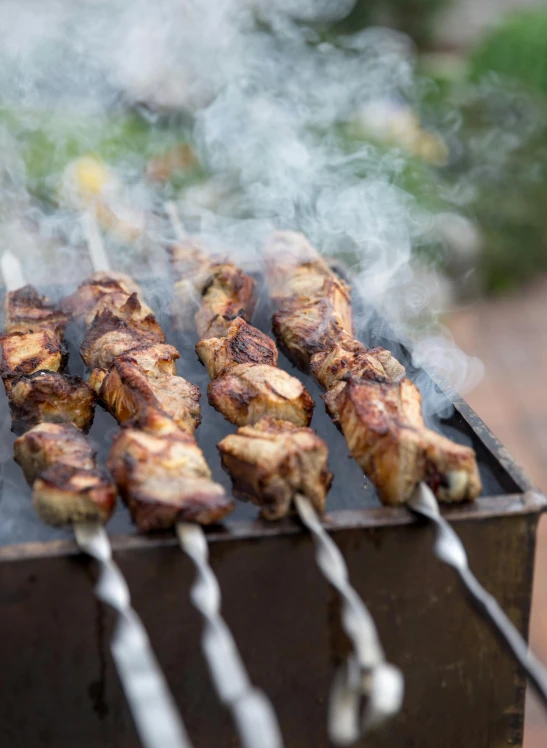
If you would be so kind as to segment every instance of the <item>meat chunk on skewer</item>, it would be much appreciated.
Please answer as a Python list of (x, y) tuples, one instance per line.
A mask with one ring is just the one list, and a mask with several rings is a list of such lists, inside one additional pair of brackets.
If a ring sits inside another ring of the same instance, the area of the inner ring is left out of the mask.
[(17, 332), (6, 335), (0, 336), (0, 341), (2, 345), (2, 362), (0, 366), (0, 376), (2, 377), (7, 394), (9, 395), (14, 380), (21, 376), (29, 375), (41, 370), (47, 370), (57, 372), (64, 368), (67, 356), (65, 347), (57, 338), (54, 332), (49, 329), (45, 329), (27, 333)]
[(10, 394), (10, 405), (13, 421), (13, 429), (19, 432), (41, 422), (71, 423), (84, 432), (88, 431), (93, 421), (95, 402), (95, 394), (88, 384), (78, 377), (64, 376), (56, 372), (42, 370), (30, 375), (18, 378), (12, 386)]
[(230, 324), (225, 337), (211, 337), (200, 340), (195, 347), (200, 359), (205, 366), (211, 379), (215, 379), (239, 364), (264, 364), (276, 367), (278, 362), (278, 353), (274, 341), (266, 335), (245, 321), (242, 317), (238, 317)]
[(368, 382), (350, 381), (329, 392), (325, 397), (329, 409), (335, 412), (352, 454), (375, 485), (382, 502), (389, 504), (402, 503), (409, 499), (416, 485), (424, 479), (442, 501), (455, 502), (474, 498), (480, 491), (481, 484), (474, 451), (468, 447), (457, 444), (425, 427), (421, 411), (421, 395), (416, 386), (404, 378), (397, 386)]
[(151, 408), (155, 408), (171, 418), (179, 428), (190, 434), (194, 432), (201, 420), (199, 403), (200, 395), (199, 388), (175, 374), (175, 361), (180, 355), (172, 346), (158, 344), (133, 350), (117, 358), (109, 370), (96, 369), (91, 373), (90, 382), (109, 410), (121, 425), (132, 419), (142, 426), (146, 423)]
[(260, 506), (263, 517), (272, 521), (285, 516), (291, 511), (295, 494), (301, 494), (309, 499), (318, 512), (324, 511), (325, 498), (333, 478), (327, 467), (328, 451), (325, 442), (310, 428), (299, 428), (288, 422), (269, 418), (264, 418), (252, 426), (244, 426), (235, 433), (224, 438), (218, 445), (223, 467), (232, 478), (234, 493)]
[(33, 489), (33, 504), (40, 517), (49, 524), (59, 525), (87, 520), (107, 521), (115, 506), (116, 491), (114, 485), (96, 466), (92, 449), (83, 434), (73, 424), (41, 423), (28, 431), (17, 439), (14, 444), (15, 459), (22, 468), (26, 478)]
[(353, 455), (375, 485), (382, 501), (389, 504), (406, 502), (419, 482), (426, 480), (440, 500), (450, 502), (474, 499), (480, 492), (481, 486), (475, 455), (472, 449), (457, 444), (426, 428), (422, 417), (420, 392), (405, 376), (405, 370), (390, 353), (380, 348), (368, 349), (352, 337), (349, 289), (329, 268), (302, 236), (291, 232), (278, 232), (268, 248), (268, 277), (273, 297), (278, 308), (273, 321), (275, 335), (294, 363), (312, 374), (327, 391), (324, 399), (328, 412), (343, 432)]
[(133, 349), (164, 342), (165, 338), (162, 332), (158, 334), (154, 331), (150, 332), (144, 332), (134, 327), (133, 324), (119, 317), (109, 309), (105, 309), (95, 317), (93, 322), (87, 332), (80, 348), (81, 355), (88, 368), (108, 369), (118, 357)]
[(7, 293), (4, 300), (5, 328), (5, 333), (24, 333), (50, 330), (60, 342), (69, 317), (64, 313), (46, 297), (39, 294), (33, 286), (27, 285), (15, 291)]
[(279, 368), (265, 365), (242, 364), (230, 369), (227, 373), (210, 383), (208, 389), (208, 399), (212, 406), (224, 415), (227, 420), (237, 425), (253, 424), (266, 415), (293, 423), (298, 426), (308, 426), (312, 418), (314, 403), (311, 397), (301, 382)]
[(234, 502), (225, 495), (223, 488), (212, 480), (210, 471), (202, 453), (193, 437), (176, 429), (159, 434), (152, 434), (140, 429), (124, 428), (115, 439), (107, 464), (131, 513), (133, 520), (139, 529), (145, 531), (170, 528), (180, 521), (197, 522), (201, 524), (212, 524), (218, 522), (233, 509)]
[(195, 324), (199, 338), (222, 337), (226, 335), (233, 320), (240, 316), (248, 320), (252, 318), (256, 304), (256, 284), (253, 278), (231, 263), (218, 261), (208, 256), (197, 242), (188, 241), (174, 245), (170, 249), (172, 266), (178, 279), (173, 289), (177, 300), (177, 318), (181, 327), (188, 329)]
[(150, 334), (163, 343), (164, 337), (160, 327), (151, 309), (145, 303), (139, 288), (130, 277), (123, 274), (98, 272), (94, 274), (78, 288), (74, 294), (65, 298), (62, 303), (63, 311), (75, 318), (83, 321), (87, 328), (92, 324), (96, 316), (107, 310), (136, 329), (146, 334)]

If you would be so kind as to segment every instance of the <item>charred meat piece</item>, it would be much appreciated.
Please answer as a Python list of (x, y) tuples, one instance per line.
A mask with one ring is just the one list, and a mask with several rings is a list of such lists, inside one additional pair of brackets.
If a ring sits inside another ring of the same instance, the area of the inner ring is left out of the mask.
[(426, 480), (440, 500), (450, 502), (474, 499), (480, 493), (481, 483), (473, 450), (459, 445), (426, 428), (423, 421), (419, 391), (405, 376), (405, 370), (388, 351), (380, 348), (370, 349), (352, 338), (349, 288), (329, 268), (302, 236), (291, 232), (278, 232), (267, 249), (268, 277), (273, 297), (279, 311), (274, 315), (273, 327), (278, 340), (295, 364), (310, 372), (327, 391), (324, 399), (328, 412), (343, 432), (353, 455), (376, 487), (382, 502), (390, 504), (406, 502), (419, 482)]
[(233, 501), (226, 496), (223, 488), (212, 480), (210, 472), (202, 453), (193, 437), (178, 430), (162, 435), (151, 434), (139, 429), (125, 428), (115, 439), (107, 464), (129, 509), (134, 522), (140, 530), (145, 531), (170, 528), (180, 521), (197, 522), (201, 524), (212, 524), (218, 522), (233, 509)]
[(108, 369), (116, 359), (133, 349), (164, 342), (164, 335), (153, 332), (143, 332), (108, 309), (106, 309), (99, 314), (95, 318), (84, 338), (80, 350), (81, 355), (88, 368)]
[(85, 436), (73, 424), (62, 424), (45, 422), (37, 425), (15, 440), (14, 444), (15, 460), (22, 468), (28, 483), (32, 485), (39, 473), (58, 463), (92, 470), (95, 466), (92, 450)]
[(42, 519), (50, 524), (58, 525), (87, 520), (96, 520), (104, 522), (109, 518), (115, 505), (116, 491), (112, 483), (96, 466), (92, 450), (84, 435), (73, 424), (41, 423), (18, 438), (14, 443), (15, 459), (22, 468), (26, 478), (33, 489), (33, 504)]
[(68, 466), (59, 463), (40, 474), (33, 484), (33, 506), (42, 520), (51, 525), (57, 526), (87, 521), (107, 522), (113, 512), (117, 493), (114, 484), (102, 471), (96, 468), (87, 470)]
[(298, 427), (286, 421), (264, 418), (254, 425), (239, 428), (236, 433), (225, 437), (218, 445), (223, 467), (232, 478), (234, 493), (260, 506), (262, 515), (265, 519), (274, 520), (285, 516), (293, 510), (293, 501), (296, 494), (300, 494), (308, 498), (318, 512), (324, 511), (325, 499), (332, 480), (327, 464), (328, 451), (325, 442), (311, 429)]
[(253, 278), (230, 262), (219, 262), (207, 256), (202, 246), (198, 243), (189, 241), (175, 245), (170, 249), (172, 266), (176, 275), (179, 279), (174, 288), (177, 304), (177, 317), (181, 326), (188, 330), (190, 320), (193, 314), (199, 338), (216, 337), (224, 337), (227, 333), (232, 321), (238, 317), (251, 319), (256, 303), (256, 284)]
[(251, 319), (256, 305), (256, 282), (248, 275), (231, 263), (213, 266), (211, 276), (201, 294), (202, 302), (195, 318), (197, 331), (200, 338), (213, 337), (218, 337), (226, 335), (233, 320), (240, 316), (246, 319)]
[(278, 355), (276, 346), (273, 340), (253, 326), (249, 324), (242, 318), (238, 317), (231, 324), (225, 337), (211, 337), (200, 340), (196, 346), (196, 350), (200, 359), (205, 366), (211, 379), (215, 379), (239, 364), (263, 364), (276, 367), (278, 362)]
[(149, 417), (149, 409), (154, 408), (173, 419), (177, 426), (191, 435), (201, 421), (199, 404), (200, 394), (199, 388), (173, 373), (175, 359), (180, 355), (172, 346), (158, 345), (136, 349), (116, 359), (108, 371), (95, 369), (92, 373), (90, 382), (109, 410), (121, 424), (134, 419), (141, 427)]
[(310, 363), (310, 372), (323, 388), (328, 390), (340, 381), (350, 377), (381, 382), (399, 382), (405, 375), (405, 368), (386, 350), (381, 348), (369, 349), (363, 344), (348, 335), (344, 334), (338, 337), (338, 341), (331, 346), (325, 345), (324, 349), (312, 357)]
[(344, 333), (353, 335), (353, 328), (350, 287), (334, 273), (301, 234), (286, 231), (276, 233), (267, 247), (268, 279), (271, 295), (278, 311), (273, 315), (273, 329), (279, 345), (299, 368), (307, 371), (313, 355), (322, 351), (326, 345), (331, 345)]
[(385, 504), (397, 504), (407, 501), (418, 483), (425, 479), (440, 500), (450, 502), (474, 499), (480, 491), (481, 486), (474, 450), (455, 443), (425, 427), (421, 411), (421, 395), (415, 385), (406, 379), (395, 385), (350, 380), (331, 390), (325, 397), (329, 409), (334, 411), (352, 454), (376, 487), (380, 498)]
[(230, 422), (240, 426), (254, 423), (267, 415), (282, 420), (286, 420), (298, 426), (309, 426), (313, 412), (314, 403), (311, 397), (300, 381), (279, 368), (265, 365), (241, 364), (231, 369), (224, 375), (210, 383), (208, 389), (208, 398), (211, 405), (225, 416)]
[(34, 332), (24, 333), (16, 332), (0, 337), (0, 341), (2, 345), (2, 362), (0, 366), (0, 375), (3, 380), (8, 396), (11, 389), (13, 381), (19, 377), (32, 374), (40, 370), (45, 370), (57, 372), (64, 367), (66, 360), (66, 350), (53, 331), (48, 328)]
[(17, 379), (12, 386), (9, 401), (14, 424), (14, 430), (21, 431), (42, 422), (71, 423), (84, 432), (88, 431), (93, 421), (95, 402), (95, 394), (88, 384), (78, 377), (64, 376), (56, 372), (42, 370), (28, 376), (23, 376)]
[(88, 328), (96, 317), (107, 310), (134, 328), (163, 342), (164, 337), (160, 327), (151, 309), (144, 302), (140, 288), (136, 285), (130, 277), (123, 274), (98, 272), (94, 274), (80, 286), (74, 294), (65, 298), (62, 303), (63, 310), (71, 316), (84, 321)]
[(68, 322), (68, 316), (64, 313), (46, 297), (39, 294), (33, 286), (28, 285), (7, 294), (4, 300), (5, 328), (6, 333), (23, 333), (50, 330), (60, 342), (63, 336), (64, 330)]

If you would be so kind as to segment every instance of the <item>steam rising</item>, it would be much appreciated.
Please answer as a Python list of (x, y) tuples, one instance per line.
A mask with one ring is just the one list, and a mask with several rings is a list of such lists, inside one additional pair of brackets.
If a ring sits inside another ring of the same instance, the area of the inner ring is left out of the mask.
[[(43, 286), (54, 276), (73, 283), (89, 272), (81, 227), (68, 200), (54, 209), (51, 205), (63, 198), (61, 166), (47, 177), (51, 203), (30, 196), (22, 152), (25, 134), (35, 127), (48, 128), (53, 150), (63, 151), (77, 132), (80, 157), (96, 149), (99, 129), (129, 103), (147, 106), (143, 113), (159, 131), (165, 126), (160, 112), (183, 110), (174, 127), (188, 122), (200, 160), (210, 172), (209, 180), (176, 196), (186, 226), (203, 236), (215, 248), (225, 247), (246, 267), (261, 266), (260, 249), (272, 228), (302, 230), (321, 252), (348, 265), (352, 283), (365, 302), (391, 321), (399, 338), (413, 337), (417, 357), (435, 366), (462, 392), (481, 378), (481, 362), (467, 359), (437, 322), (443, 280), (415, 259), (415, 249), (438, 240), (434, 218), (397, 184), (407, 162), (404, 151), (346, 137), (359, 115), (387, 102), (413, 101), (417, 88), (412, 45), (406, 37), (385, 29), (369, 29), (350, 37), (331, 39), (327, 24), (348, 14), (353, 0), (276, 0), (239, 0), (95, 1), (76, 6), (63, 1), (21, 5), (13, 0), (0, 8), (0, 83), (3, 101), (17, 110), (21, 138), (13, 137), (13, 127), (0, 127), (2, 246), (21, 253), (29, 280)], [(168, 272), (160, 245), (169, 237), (169, 227), (153, 216), (166, 197), (144, 178), (143, 160), (148, 154), (130, 151), (113, 162), (121, 186), (112, 210), (137, 228), (134, 238), (109, 246), (113, 266), (132, 271), (145, 263), (159, 274)], [(427, 393), (427, 411), (437, 410), (435, 399)], [(136, 240), (146, 224), (149, 240)]]

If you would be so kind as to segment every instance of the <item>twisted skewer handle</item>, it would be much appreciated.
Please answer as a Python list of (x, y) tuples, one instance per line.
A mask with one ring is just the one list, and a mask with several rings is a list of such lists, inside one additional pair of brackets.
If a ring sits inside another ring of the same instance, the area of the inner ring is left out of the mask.
[(110, 543), (103, 527), (94, 523), (79, 523), (74, 525), (75, 537), (80, 548), (95, 559), (100, 565), (100, 576), (95, 590), (97, 597), (114, 608), (118, 615), (116, 627), (110, 644), (111, 650), (141, 741), (146, 748), (193, 748), (158, 663), (153, 653), (142, 622), (131, 605), (128, 587), (118, 567), (113, 561)]
[(336, 673), (331, 692), (329, 714), (329, 733), (332, 741), (339, 745), (349, 745), (370, 729), (397, 713), (401, 707), (404, 689), (402, 676), (399, 670), (386, 662), (372, 617), (361, 599), (349, 582), (346, 564), (338, 548), (324, 529), (314, 509), (308, 499), (301, 495), (296, 495), (295, 502), (300, 518), (312, 534), (316, 545), (316, 558), (323, 575), (336, 588), (343, 600), (342, 624), (353, 645), (353, 653)]
[(416, 490), (408, 503), (409, 508), (418, 515), (426, 518), (434, 524), (436, 535), (434, 551), (437, 558), (455, 569), (468, 593), (475, 608), (494, 629), (506, 647), (520, 665), (545, 704), (547, 705), (547, 669), (528, 649), (527, 643), (493, 597), (481, 585), (469, 568), (467, 556), (462, 543), (448, 522), (441, 516), (438, 503), (433, 493), (425, 483), (421, 483)]
[(191, 591), (192, 601), (204, 618), (203, 648), (211, 674), (221, 701), (231, 710), (244, 748), (282, 748), (283, 742), (274, 711), (266, 696), (259, 690), (252, 686), (232, 636), (220, 613), (220, 588), (208, 560), (208, 548), (206, 539), (201, 526), (179, 523), (176, 528), (181, 547), (192, 560), (199, 574)]

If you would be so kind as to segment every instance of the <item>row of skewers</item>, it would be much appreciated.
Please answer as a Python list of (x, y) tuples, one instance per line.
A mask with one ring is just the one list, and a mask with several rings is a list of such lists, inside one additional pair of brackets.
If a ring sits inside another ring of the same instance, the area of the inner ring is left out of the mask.
[[(164, 333), (134, 280), (103, 268), (57, 307), (29, 287), (7, 294), (1, 373), (17, 429), (27, 429), (15, 442), (15, 455), (33, 489), (33, 502), (42, 519), (53, 524), (105, 522), (112, 512), (117, 487), (140, 531), (176, 528), (183, 548), (192, 556), (202, 576), (201, 610), (209, 624), (209, 661), (221, 697), (232, 708), (244, 745), (282, 745), (273, 714), (264, 696), (251, 687), (234, 653), (235, 647), (220, 619), (213, 581), (207, 569), (203, 538), (195, 526), (220, 522), (234, 505), (212, 475), (193, 434), (200, 422), (199, 389), (176, 374), (177, 349), (166, 342)], [(335, 683), (330, 718), (331, 736), (340, 743), (350, 743), (370, 724), (397, 711), (403, 698), (399, 672), (387, 665), (368, 612), (349, 585), (342, 558), (319, 522), (331, 481), (326, 443), (309, 427), (315, 403), (300, 381), (279, 368), (275, 341), (251, 325), (256, 298), (256, 282), (227, 259), (211, 257), (206, 247), (179, 232), (178, 241), (170, 249), (178, 325), (198, 332), (197, 354), (209, 373), (208, 401), (238, 429), (218, 443), (222, 464), (232, 480), (234, 495), (255, 502), (265, 519), (273, 520), (298, 512), (318, 543), (318, 563), (345, 600), (344, 622), (355, 651)], [(369, 349), (354, 338), (350, 290), (300, 234), (279, 231), (266, 249), (267, 280), (274, 303), (273, 331), (281, 348), (300, 369), (310, 373), (326, 391), (325, 404), (330, 416), (343, 433), (351, 451), (385, 504), (409, 502), (425, 484), (442, 502), (473, 500), (482, 490), (475, 456), (472, 449), (459, 445), (424, 427), (418, 388), (405, 377), (405, 369), (386, 349)], [(107, 464), (115, 484), (96, 464), (86, 436), (97, 397), (123, 428), (114, 439)], [(60, 374), (66, 361), (62, 331), (71, 317), (85, 327), (80, 353), (90, 373), (89, 383)], [(223, 640), (222, 653), (232, 666), (219, 665), (214, 636)], [(358, 718), (361, 697), (367, 697), (369, 708), (361, 724)], [(349, 697), (355, 708), (343, 710)]]

